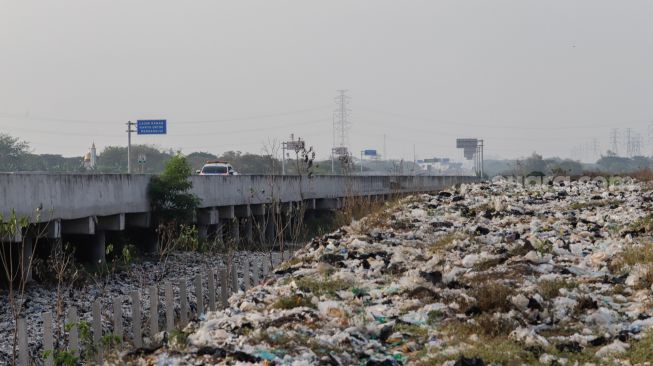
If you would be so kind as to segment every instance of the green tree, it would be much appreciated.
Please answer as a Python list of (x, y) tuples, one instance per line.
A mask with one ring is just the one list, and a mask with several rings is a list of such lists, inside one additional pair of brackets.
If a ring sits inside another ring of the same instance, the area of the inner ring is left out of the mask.
[(29, 152), (29, 144), (7, 134), (0, 133), (0, 171), (12, 171), (23, 170), (22, 166), (23, 160)]
[(192, 188), (192, 182), (188, 179), (192, 173), (192, 168), (184, 156), (178, 154), (169, 159), (161, 176), (153, 176), (148, 188), (148, 197), (156, 220), (160, 223), (168, 223), (173, 222), (177, 224), (186, 224), (192, 222), (194, 211), (200, 203), (199, 199), (193, 194), (188, 191)]
[[(166, 163), (174, 154), (168, 151), (163, 151), (154, 147), (145, 145), (132, 145), (131, 160), (133, 172), (138, 173), (140, 168), (138, 161), (139, 155), (146, 155), (146, 162), (143, 167), (143, 173), (150, 173), (157, 174), (163, 171)], [(120, 146), (108, 146), (98, 155), (98, 171), (108, 173), (125, 173), (127, 170), (127, 148)]]
[(207, 161), (218, 160), (218, 158), (216, 155), (206, 152), (194, 152), (187, 155), (186, 158), (189, 163), (194, 171), (196, 170), (200, 170)]
[(628, 172), (633, 170), (632, 163), (631, 159), (626, 157), (612, 156), (602, 156), (597, 162), (598, 167), (603, 171), (614, 174), (619, 174)]
[[(244, 154), (239, 151), (227, 151), (217, 158), (217, 160), (225, 161), (231, 163), (236, 171), (242, 174), (281, 174), (281, 162), (269, 155), (262, 155), (246, 153)], [(289, 174), (294, 174), (293, 172), (289, 172)]]
[(525, 159), (516, 161), (517, 173), (521, 175), (532, 175), (536, 176), (539, 175), (543, 175), (546, 171), (546, 163), (541, 155), (534, 152), (531, 156)]

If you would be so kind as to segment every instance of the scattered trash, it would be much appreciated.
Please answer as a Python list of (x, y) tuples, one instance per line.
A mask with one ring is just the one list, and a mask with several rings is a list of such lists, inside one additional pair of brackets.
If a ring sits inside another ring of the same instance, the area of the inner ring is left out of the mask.
[[(587, 353), (588, 359), (599, 365), (602, 357), (623, 357), (634, 343), (652, 328), (653, 242), (648, 227), (653, 201), (653, 193), (634, 183), (608, 191), (589, 183), (569, 183), (526, 187), (502, 181), (466, 186), (432, 195), (427, 194), (403, 199), (395, 208), (387, 209), (385, 221), (367, 230), (359, 222), (312, 241), (296, 254), (291, 266), (282, 267), (264, 284), (233, 296), (224, 310), (208, 314), (189, 336), (188, 352), (166, 356), (182, 363), (201, 364), (205, 357), (213, 357), (210, 363), (229, 365), (258, 362), (269, 365), (385, 365), (434, 364), (477, 366), (500, 364), (501, 346), (515, 351), (514, 365), (535, 362), (564, 365), (573, 355)], [(156, 354), (144, 357), (155, 360), (162, 356)]]

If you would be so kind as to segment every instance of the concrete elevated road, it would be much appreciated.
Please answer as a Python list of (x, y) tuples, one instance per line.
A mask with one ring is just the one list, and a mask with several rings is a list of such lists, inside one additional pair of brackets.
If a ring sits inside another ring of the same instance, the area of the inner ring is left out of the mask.
[[(90, 249), (92, 259), (103, 258), (105, 238), (107, 234), (136, 228), (151, 230), (150, 207), (146, 194), (151, 175), (97, 174), (0, 173), (0, 212), (5, 218), (14, 213), (19, 217), (29, 217), (46, 229), (48, 239), (57, 239), (67, 236), (72, 240), (83, 240)], [(389, 195), (437, 191), (456, 184), (476, 181), (477, 177), (463, 176), (317, 176), (310, 178), (296, 176), (274, 176), (244, 175), (240, 176), (192, 176), (193, 192), (202, 200), (196, 215), (196, 221), (201, 235), (206, 236), (216, 232), (234, 237), (252, 240), (252, 222), (268, 213), (272, 203), (278, 203), (285, 207), (302, 204), (309, 210), (335, 210), (341, 207), (343, 199), (350, 197), (368, 197), (372, 199), (386, 199)], [(16, 241), (20, 240), (23, 233), (16, 233)], [(36, 218), (35, 211), (40, 207), (40, 217)]]

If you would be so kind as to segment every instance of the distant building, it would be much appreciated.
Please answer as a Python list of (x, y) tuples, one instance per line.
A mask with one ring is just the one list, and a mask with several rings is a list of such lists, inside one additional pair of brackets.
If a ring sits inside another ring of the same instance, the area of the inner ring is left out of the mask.
[(415, 161), (419, 166), (421, 170), (427, 172), (427, 174), (440, 174), (451, 173), (452, 171), (456, 171), (460, 169), (462, 165), (461, 163), (457, 163), (451, 162), (450, 158), (437, 158), (433, 157), (435, 158), (431, 158)]
[(84, 155), (83, 166), (85, 169), (90, 170), (95, 169), (97, 165), (97, 155), (96, 148), (94, 142), (93, 143), (91, 147), (88, 152)]

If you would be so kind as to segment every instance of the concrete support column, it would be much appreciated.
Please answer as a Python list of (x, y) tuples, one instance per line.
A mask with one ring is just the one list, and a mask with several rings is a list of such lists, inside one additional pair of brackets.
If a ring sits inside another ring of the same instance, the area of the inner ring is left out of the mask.
[(38, 224), (38, 231), (44, 233), (45, 238), (52, 239), (61, 239), (61, 220), (53, 220), (46, 223)]
[(237, 243), (240, 241), (240, 228), (239, 221), (238, 219), (234, 219), (230, 221), (230, 232), (231, 240)]
[(243, 220), (244, 230), (244, 236), (247, 244), (253, 244), (254, 240), (253, 239), (253, 224), (252, 220), (254, 218), (250, 217)]
[(208, 240), (209, 238), (209, 225), (198, 225), (197, 228), (198, 232), (198, 236), (200, 240)]
[(97, 230), (95, 234), (91, 236), (90, 242), (90, 246), (89, 251), (90, 261), (95, 264), (104, 264), (106, 261), (105, 252), (106, 254), (105, 242), (106, 244), (106, 235), (105, 231)]
[(22, 272), (23, 278), (25, 278), (28, 282), (32, 280), (32, 269), (30, 265), (30, 261), (33, 255), (33, 241), (31, 237), (24, 237), (22, 243), (19, 243), (22, 251), (21, 255), (23, 262), (22, 268)]
[(227, 223), (225, 223), (225, 220), (219, 220), (218, 224), (216, 226), (215, 232), (216, 240), (223, 242), (225, 242), (225, 236), (226, 236), (225, 232), (225, 228), (227, 225)]
[(266, 223), (265, 229), (265, 239), (266, 239), (268, 243), (272, 243), (275, 241), (276, 229), (273, 218), (269, 218)]
[(265, 232), (266, 226), (264, 226), (265, 222), (265, 215), (257, 215), (252, 217), (253, 236), (253, 241), (258, 244), (265, 244)]

